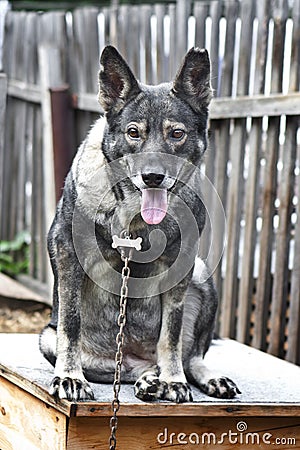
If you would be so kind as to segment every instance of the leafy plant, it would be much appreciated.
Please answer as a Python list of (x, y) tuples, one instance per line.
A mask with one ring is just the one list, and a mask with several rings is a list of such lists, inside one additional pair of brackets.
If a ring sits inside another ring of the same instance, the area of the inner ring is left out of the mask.
[(30, 236), (28, 232), (23, 231), (17, 234), (14, 240), (10, 241), (0, 241), (0, 272), (5, 273), (10, 276), (15, 276), (21, 273), (27, 273), (29, 266), (29, 248)]

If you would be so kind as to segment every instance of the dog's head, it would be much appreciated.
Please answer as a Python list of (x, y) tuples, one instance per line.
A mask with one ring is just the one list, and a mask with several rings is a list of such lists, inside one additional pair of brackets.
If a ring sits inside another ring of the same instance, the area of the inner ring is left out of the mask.
[[(168, 192), (175, 188), (180, 173), (186, 161), (198, 165), (207, 145), (207, 128), (208, 106), (211, 99), (210, 74), (210, 63), (207, 51), (193, 48), (186, 55), (173, 83), (166, 83), (155, 86), (143, 85), (137, 81), (127, 64), (114, 47), (109, 46), (104, 49), (100, 59), (101, 69), (99, 75), (99, 101), (105, 112), (107, 120), (106, 145), (103, 151), (109, 162), (125, 156), (128, 167), (128, 176), (133, 184), (141, 193), (141, 214), (147, 224), (159, 224), (166, 215), (168, 204)], [(167, 155), (177, 156), (172, 158)]]

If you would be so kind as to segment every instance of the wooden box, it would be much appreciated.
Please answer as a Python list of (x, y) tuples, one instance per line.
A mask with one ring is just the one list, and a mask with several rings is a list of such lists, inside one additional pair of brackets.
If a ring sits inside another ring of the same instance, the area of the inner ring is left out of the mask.
[[(117, 449), (128, 450), (167, 449), (263, 449), (300, 449), (300, 368), (281, 360), (230, 340), (222, 340), (214, 342), (205, 359), (210, 367), (235, 380), (242, 392), (235, 400), (221, 400), (209, 398), (193, 387), (194, 403), (178, 404), (168, 402), (144, 403), (134, 397), (132, 385), (123, 385), (121, 389), (121, 404), (117, 435)], [(46, 390), (53, 376), (53, 369), (38, 352), (38, 335), (2, 334), (0, 340), (0, 450), (72, 450), (109, 449), (109, 444), (112, 390), (112, 385), (92, 384), (96, 397), (96, 401), (75, 403), (65, 401), (55, 402)]]

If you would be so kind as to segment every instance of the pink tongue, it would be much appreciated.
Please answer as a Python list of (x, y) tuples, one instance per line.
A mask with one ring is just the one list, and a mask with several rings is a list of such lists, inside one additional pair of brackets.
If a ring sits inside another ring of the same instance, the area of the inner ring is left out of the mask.
[(144, 221), (148, 224), (159, 224), (164, 218), (166, 214), (168, 205), (167, 204), (167, 189), (147, 188), (142, 190), (142, 195), (141, 214)]

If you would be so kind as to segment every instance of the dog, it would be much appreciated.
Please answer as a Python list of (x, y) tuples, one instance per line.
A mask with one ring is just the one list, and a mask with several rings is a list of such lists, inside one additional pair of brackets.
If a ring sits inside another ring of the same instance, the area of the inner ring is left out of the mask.
[(140, 239), (142, 251), (134, 250), (129, 266), (127, 318), (125, 330), (121, 376), (123, 383), (134, 383), (135, 396), (145, 401), (167, 400), (179, 403), (192, 401), (191, 382), (208, 395), (223, 398), (232, 398), (240, 392), (234, 382), (225, 376), (215, 378), (202, 361), (213, 337), (217, 304), (217, 295), (207, 267), (197, 256), (199, 239), (205, 223), (205, 207), (200, 195), (199, 166), (207, 145), (207, 131), (208, 109), (212, 94), (210, 82), (210, 62), (207, 50), (192, 48), (186, 55), (173, 82), (152, 86), (139, 83), (124, 59), (114, 47), (106, 46), (100, 58), (99, 87), (99, 101), (105, 113), (94, 124), (78, 151), (66, 179), (62, 197), (58, 204), (55, 217), (48, 235), (48, 249), (54, 276), (53, 309), (50, 323), (44, 328), (40, 336), (40, 351), (56, 369), (49, 393), (58, 398), (74, 401), (92, 400), (94, 395), (88, 382), (113, 382), (115, 369), (116, 336), (118, 331), (119, 296), (123, 263), (121, 249), (112, 247), (113, 235), (122, 240), (122, 232), (126, 231), (126, 240)]

